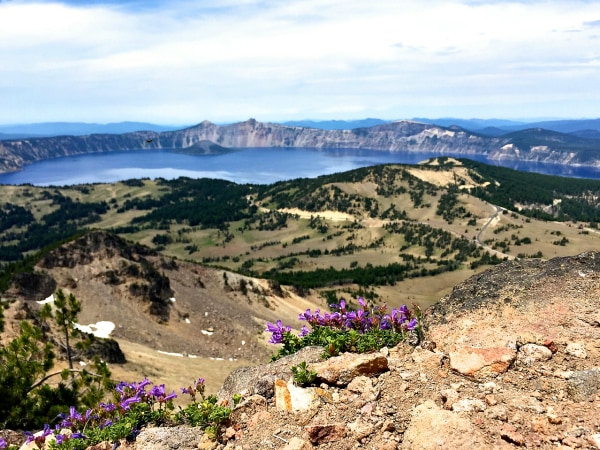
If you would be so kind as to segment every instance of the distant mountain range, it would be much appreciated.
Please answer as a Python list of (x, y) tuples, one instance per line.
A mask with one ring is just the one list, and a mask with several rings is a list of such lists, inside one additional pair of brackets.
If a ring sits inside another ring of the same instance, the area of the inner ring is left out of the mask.
[(26, 124), (4, 125), (0, 125), (0, 139), (19, 139), (31, 137), (40, 137), (63, 136), (68, 135), (77, 136), (93, 134), (117, 134), (128, 133), (138, 131), (152, 131), (159, 132), (175, 130), (182, 127), (158, 125), (149, 123), (124, 121), (124, 122), (102, 124), (77, 122), (53, 122)]
[(366, 118), (368, 119), (354, 120), (350, 121), (342, 120), (317, 121), (309, 120), (290, 121), (282, 122), (281, 125), (296, 126), (328, 130), (346, 130), (358, 128), (370, 127), (378, 125), (382, 125), (391, 122), (385, 120), (373, 118)]
[[(469, 131), (494, 136), (500, 136), (511, 132), (524, 130), (532, 128), (541, 128), (546, 130), (569, 134), (590, 139), (600, 139), (600, 119), (561, 120), (528, 122), (497, 119), (476, 119), (442, 118), (435, 119), (423, 118), (413, 118), (412, 121), (445, 127), (459, 127)], [(349, 121), (342, 120), (320, 121), (307, 120), (282, 122), (283, 125), (306, 127), (327, 130), (348, 130), (375, 126), (393, 122), (374, 118)]]
[(495, 119), (468, 119), (446, 118), (433, 119), (419, 118), (414, 118), (415, 121), (447, 127), (453, 126), (457, 126), (473, 132), (476, 132), (493, 136), (500, 136), (510, 132), (519, 131), (534, 128), (541, 128), (546, 130), (575, 135), (582, 137), (600, 139), (600, 119), (560, 120), (532, 122), (523, 122)]
[[(37, 160), (70, 155), (121, 150), (142, 149), (195, 149), (211, 147), (207, 141), (223, 146), (223, 150), (212, 148), (210, 152), (227, 151), (227, 148), (267, 147), (283, 148), (288, 147), (323, 148), (360, 148), (387, 151), (432, 152), (441, 154), (484, 155), (489, 159), (549, 162), (558, 164), (600, 166), (600, 140), (587, 138), (536, 127), (495, 136), (467, 130), (459, 125), (442, 126), (425, 123), (421, 121), (400, 121), (359, 128), (327, 130), (310, 127), (264, 123), (251, 119), (244, 122), (225, 125), (219, 125), (206, 121), (194, 126), (180, 130), (168, 131), (138, 131), (119, 134), (98, 134), (17, 139), (0, 141), (0, 172), (12, 171)], [(600, 130), (600, 121), (586, 121), (585, 126), (599, 126), (589, 131), (592, 135)], [(554, 125), (566, 127), (568, 123)]]
[[(510, 132), (534, 128), (541, 128), (552, 131), (574, 134), (589, 138), (600, 138), (600, 119), (558, 120), (548, 121), (528, 122), (498, 119), (422, 118), (413, 118), (412, 121), (447, 127), (457, 126), (473, 132), (497, 136)], [(17, 139), (29, 137), (45, 137), (71, 135), (78, 136), (93, 134), (120, 134), (138, 131), (150, 131), (159, 132), (177, 130), (183, 127), (161, 125), (142, 122), (125, 121), (121, 122), (102, 124), (78, 122), (53, 122), (7, 125), (0, 125), (0, 140), (9, 139)], [(296, 126), (326, 130), (348, 130), (375, 126), (395, 122), (376, 118), (368, 118), (356, 120), (303, 120), (276, 122), (280, 125)]]

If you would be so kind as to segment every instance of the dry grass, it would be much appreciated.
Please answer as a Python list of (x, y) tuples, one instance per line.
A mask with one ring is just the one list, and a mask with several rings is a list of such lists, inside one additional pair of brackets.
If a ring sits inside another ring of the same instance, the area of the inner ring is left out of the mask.
[[(219, 360), (199, 357), (195, 358), (167, 355), (144, 345), (123, 340), (119, 340), (119, 344), (127, 359), (127, 364), (110, 364), (110, 369), (114, 380), (138, 381), (146, 377), (155, 383), (164, 384), (169, 391), (174, 390), (179, 394), (179, 388), (189, 386), (192, 381), (201, 377), (206, 380), (206, 390), (209, 395), (217, 392), (226, 376), (232, 371), (241, 367), (255, 365), (251, 362), (246, 360)], [(190, 398), (181, 397), (176, 403), (181, 404), (186, 404)]]

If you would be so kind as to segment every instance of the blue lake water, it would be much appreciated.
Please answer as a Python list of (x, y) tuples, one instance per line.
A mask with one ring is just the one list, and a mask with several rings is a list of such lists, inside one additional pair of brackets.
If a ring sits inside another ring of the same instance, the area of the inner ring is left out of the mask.
[[(160, 178), (171, 179), (179, 177), (224, 179), (238, 183), (268, 184), (279, 181), (303, 177), (314, 177), (372, 165), (393, 163), (414, 164), (439, 154), (420, 152), (389, 152), (354, 149), (248, 148), (221, 155), (188, 155), (169, 150), (137, 150), (90, 154), (41, 161), (25, 166), (22, 171), (4, 174), (0, 174), (0, 184), (30, 184), (38, 186), (63, 186), (77, 184), (114, 182), (134, 178)], [(470, 155), (470, 158), (489, 164), (500, 165), (518, 170), (573, 177), (600, 179), (600, 168), (576, 167), (550, 164), (504, 161), (489, 161), (484, 157)]]

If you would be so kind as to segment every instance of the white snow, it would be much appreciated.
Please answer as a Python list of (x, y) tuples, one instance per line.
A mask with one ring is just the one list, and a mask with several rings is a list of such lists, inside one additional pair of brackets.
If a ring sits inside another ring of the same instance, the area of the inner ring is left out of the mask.
[(55, 302), (54, 301), (54, 297), (52, 293), (50, 296), (43, 300), (35, 302), (42, 305), (44, 304), (51, 303)]
[(102, 338), (109, 338), (111, 333), (115, 328), (115, 323), (108, 321), (100, 321), (94, 324), (84, 325), (75, 323), (73, 324), (75, 328), (83, 332), (92, 334), (97, 337)]
[(183, 353), (167, 352), (159, 350), (158, 349), (158, 353), (160, 353), (169, 356), (181, 357), (198, 358), (198, 356), (196, 355)]
[(201, 333), (205, 335), (211, 336), (214, 332), (209, 331), (205, 330), (204, 331), (202, 328)]
[(171, 356), (183, 357), (184, 355), (181, 353), (166, 352), (164, 351), (158, 350), (158, 354), (159, 353), (166, 355)]
[(188, 317), (187, 319), (186, 317), (185, 321), (187, 324), (191, 324), (191, 322)]

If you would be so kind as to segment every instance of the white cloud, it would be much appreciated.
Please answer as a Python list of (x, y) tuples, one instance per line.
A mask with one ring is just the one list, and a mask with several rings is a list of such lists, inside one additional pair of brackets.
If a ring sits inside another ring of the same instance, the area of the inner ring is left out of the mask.
[(164, 123), (191, 123), (203, 120), (242, 120), (251, 116), (263, 120), (298, 118), (344, 118), (374, 116), (394, 118), (441, 114), (453, 115), (453, 110), (484, 118), (506, 112), (508, 103), (520, 108), (519, 117), (530, 115), (579, 116), (593, 115), (600, 93), (595, 80), (600, 79), (598, 42), (600, 6), (597, 2), (554, 1), (550, 2), (447, 1), (347, 0), (316, 0), (201, 2), (179, 0), (140, 2), (74, 2), (70, 3), (17, 1), (0, 3), (0, 96), (0, 122), (59, 120), (116, 121), (121, 120), (149, 120)]

